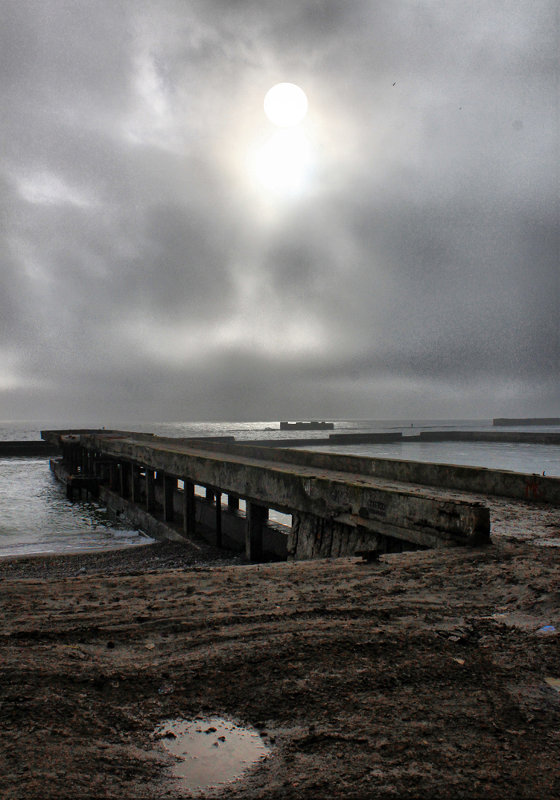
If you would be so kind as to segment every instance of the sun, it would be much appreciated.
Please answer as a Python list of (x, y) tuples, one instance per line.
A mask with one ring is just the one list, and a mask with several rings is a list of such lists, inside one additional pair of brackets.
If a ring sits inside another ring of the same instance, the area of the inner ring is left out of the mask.
[(264, 99), (264, 111), (269, 120), (274, 124), (280, 127), (292, 127), (297, 125), (303, 120), (307, 113), (308, 107), (308, 101), (305, 93), (298, 85), (291, 83), (279, 83), (272, 87), (267, 93)]
[(262, 135), (255, 140), (248, 154), (248, 162), (249, 172), (258, 188), (265, 191), (265, 195), (279, 199), (293, 199), (305, 195), (310, 187), (315, 167), (315, 158), (309, 132), (301, 123), (307, 114), (308, 102), (305, 92), (294, 83), (280, 83), (273, 86), (266, 94), (264, 100), (264, 111), (269, 120), (280, 129), (272, 130), (268, 126), (261, 131)]

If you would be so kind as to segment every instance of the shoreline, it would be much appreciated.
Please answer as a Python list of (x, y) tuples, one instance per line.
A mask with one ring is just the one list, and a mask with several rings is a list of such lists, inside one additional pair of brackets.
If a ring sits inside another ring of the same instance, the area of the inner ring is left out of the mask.
[(75, 576), (83, 573), (100, 575), (123, 574), (154, 570), (207, 568), (213, 566), (239, 565), (245, 562), (239, 554), (210, 545), (202, 540), (193, 541), (185, 540), (184, 542), (152, 541), (145, 544), (117, 548), (75, 551), (64, 553), (53, 553), (7, 556), (0, 558), (0, 579), (56, 579)]
[(158, 541), (146, 536), (147, 541), (139, 544), (129, 545), (125, 544), (108, 547), (78, 548), (70, 548), (66, 550), (49, 551), (49, 550), (25, 553), (14, 553), (0, 554), (0, 565), (3, 560), (14, 561), (21, 559), (28, 559), (39, 558), (46, 559), (50, 558), (80, 556), (89, 554), (93, 555), (97, 555), (101, 553), (120, 552), (125, 550), (148, 547)]

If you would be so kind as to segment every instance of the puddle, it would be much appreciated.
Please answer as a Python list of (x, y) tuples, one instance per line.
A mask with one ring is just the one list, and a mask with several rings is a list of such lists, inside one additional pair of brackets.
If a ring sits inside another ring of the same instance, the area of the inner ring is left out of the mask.
[(256, 730), (239, 726), (230, 720), (220, 717), (211, 717), (192, 720), (171, 719), (165, 721), (156, 728), (155, 736), (176, 760), (172, 767), (173, 777), (180, 779), (182, 788), (201, 794), (240, 778), (244, 773), (268, 755), (270, 750)]

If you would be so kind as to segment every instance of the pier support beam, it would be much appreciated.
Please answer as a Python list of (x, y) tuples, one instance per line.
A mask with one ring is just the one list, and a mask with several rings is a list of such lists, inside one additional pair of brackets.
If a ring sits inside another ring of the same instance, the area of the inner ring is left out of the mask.
[(139, 468), (135, 463), (131, 463), (130, 468), (130, 496), (131, 502), (135, 503), (139, 502), (140, 498), (139, 475)]
[(184, 484), (183, 503), (183, 531), (185, 535), (194, 535), (196, 532), (196, 509), (195, 488), (195, 484), (185, 477), (183, 480)]
[(120, 488), (120, 475), (118, 465), (116, 462), (111, 462), (109, 469), (109, 484), (111, 491), (118, 492)]
[(216, 541), (216, 546), (221, 548), (222, 544), (222, 525), (221, 504), (222, 492), (215, 492), (215, 519)]
[(246, 528), (245, 553), (248, 560), (257, 562), (262, 560), (263, 552), (263, 528), (268, 517), (268, 508), (247, 501), (246, 508)]
[(121, 497), (128, 498), (129, 494), (130, 463), (123, 461), (119, 462), (120, 484), (119, 490)]
[(146, 469), (145, 481), (146, 493), (146, 509), (148, 513), (153, 513), (155, 509), (155, 494), (154, 471), (150, 469)]
[(81, 473), (86, 474), (88, 470), (88, 451), (84, 447), (80, 447), (80, 455), (79, 470)]
[(164, 473), (163, 484), (163, 501), (164, 499), (163, 508), (164, 521), (173, 521), (174, 517), (174, 510), (173, 503), (174, 493), (177, 486), (177, 478)]
[(228, 495), (228, 503), (227, 503), (229, 512), (230, 511), (237, 511), (239, 508), (239, 498), (233, 495), (229, 494)]

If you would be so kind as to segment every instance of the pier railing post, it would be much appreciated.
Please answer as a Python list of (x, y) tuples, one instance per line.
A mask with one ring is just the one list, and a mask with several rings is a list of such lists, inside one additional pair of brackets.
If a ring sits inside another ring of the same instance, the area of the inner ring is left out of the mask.
[(261, 561), (263, 554), (263, 528), (268, 516), (268, 508), (251, 502), (247, 502), (246, 507), (246, 526), (245, 551), (247, 559), (251, 561)]

